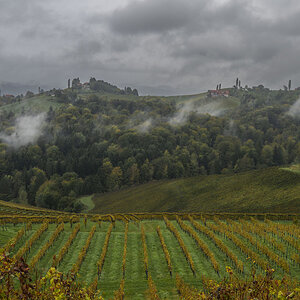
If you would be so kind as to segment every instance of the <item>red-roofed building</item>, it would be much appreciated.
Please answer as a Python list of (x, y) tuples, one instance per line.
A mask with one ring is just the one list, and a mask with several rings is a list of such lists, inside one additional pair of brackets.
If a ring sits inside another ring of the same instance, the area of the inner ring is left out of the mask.
[(14, 98), (14, 95), (9, 94), (5, 94), (4, 96), (3, 94), (3, 97), (8, 98)]
[(217, 97), (219, 96), (228, 97), (230, 93), (229, 94), (229, 90), (209, 90), (208, 92), (208, 96), (211, 97)]
[(90, 83), (88, 82), (86, 82), (82, 84), (82, 88), (88, 90), (90, 90)]

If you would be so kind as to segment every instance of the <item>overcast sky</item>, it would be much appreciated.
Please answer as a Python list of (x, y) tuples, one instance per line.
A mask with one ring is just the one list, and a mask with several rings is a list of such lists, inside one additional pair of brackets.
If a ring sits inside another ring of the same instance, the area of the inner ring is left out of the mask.
[(30, 88), (34, 91), (40, 86), (47, 89), (53, 87), (66, 87), (68, 78), (79, 77), (84, 81), (88, 80), (91, 76), (111, 82), (121, 87), (129, 85), (137, 88), (142, 94), (177, 94), (196, 93), (215, 87), (218, 82), (224, 87), (233, 85), (237, 76), (241, 79), (243, 85), (256, 85), (261, 83), (268, 87), (279, 89), (291, 79), (293, 87), (300, 86), (300, 0), (130, 0), (0, 0), (0, 87), (3, 92), (23, 92)]

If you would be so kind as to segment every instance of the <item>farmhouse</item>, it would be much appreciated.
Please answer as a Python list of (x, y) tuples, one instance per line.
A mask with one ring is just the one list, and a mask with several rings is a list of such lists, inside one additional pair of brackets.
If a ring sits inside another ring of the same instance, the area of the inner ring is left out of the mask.
[(227, 97), (229, 96), (229, 90), (208, 90), (208, 96), (211, 97), (216, 97), (220, 96)]
[(82, 88), (86, 90), (90, 90), (90, 83), (86, 82), (82, 84)]
[(8, 94), (3, 95), (4, 98), (14, 98), (14, 95)]

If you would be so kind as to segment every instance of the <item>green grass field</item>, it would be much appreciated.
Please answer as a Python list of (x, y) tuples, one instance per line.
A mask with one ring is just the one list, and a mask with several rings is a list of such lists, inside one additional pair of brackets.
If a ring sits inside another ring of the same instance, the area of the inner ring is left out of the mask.
[[(209, 248), (213, 253), (220, 267), (219, 274), (215, 271), (210, 261), (198, 246), (193, 238), (181, 229), (177, 221), (171, 220), (172, 225), (177, 229), (195, 264), (197, 270), (194, 275), (179, 245), (178, 241), (168, 228), (163, 220), (154, 219), (137, 222), (129, 222), (126, 263), (125, 282), (125, 299), (145, 299), (148, 286), (143, 261), (144, 257), (141, 236), (141, 223), (144, 227), (149, 261), (149, 271), (162, 299), (178, 299), (175, 282), (175, 274), (179, 274), (188, 283), (198, 288), (202, 286), (201, 275), (214, 279), (219, 280), (226, 276), (225, 266), (231, 266), (237, 276), (243, 278), (249, 275), (253, 264), (239, 247), (219, 232), (213, 232), (244, 265), (244, 273), (239, 273), (236, 267), (228, 257), (216, 245), (207, 235), (195, 229), (190, 221), (184, 219), (184, 223), (192, 227), (200, 238)], [(122, 257), (124, 245), (124, 234), (125, 226), (123, 221), (116, 221), (109, 240), (109, 244), (103, 268), (98, 285), (104, 298), (109, 299), (113, 297), (114, 293), (119, 287), (122, 276)], [(259, 235), (249, 231), (256, 240), (270, 248), (272, 252), (281, 257), (288, 263), (290, 270), (287, 274), (283, 269), (266, 255), (262, 253), (245, 238), (237, 234), (236, 235), (249, 248), (276, 270), (275, 276), (279, 278), (286, 274), (300, 281), (300, 271), (299, 264), (292, 259), (293, 255), (297, 253), (295, 246), (291, 246), (282, 236), (275, 236), (271, 232), (267, 233), (270, 239), (275, 238), (286, 250), (287, 256)], [(103, 222), (97, 228), (83, 262), (79, 271), (78, 280), (89, 285), (97, 275), (97, 262), (100, 256), (108, 227), (111, 222)], [(65, 273), (70, 271), (86, 241), (89, 233), (94, 223), (89, 219), (85, 227), (83, 220), (81, 220), (81, 228), (57, 269)], [(57, 254), (66, 241), (72, 230), (70, 223), (65, 223), (65, 228), (37, 264), (35, 272), (40, 276), (44, 275), (51, 266), (53, 256)], [(53, 222), (33, 245), (24, 257), (29, 264), (32, 259), (44, 245), (55, 229), (57, 225)], [(16, 233), (23, 225), (19, 223), (15, 225), (7, 224), (0, 229), (0, 248), (4, 246)], [(290, 235), (299, 244), (299, 228), (290, 221), (275, 221), (271, 224), (281, 224), (287, 228), (287, 233), (283, 232), (283, 236)], [(163, 250), (156, 229), (158, 225), (160, 228), (170, 255), (173, 273), (171, 278), (169, 273)], [(10, 253), (14, 255), (34, 233), (41, 224), (33, 224), (31, 229), (17, 243)], [(262, 221), (246, 221), (250, 223), (255, 222), (262, 225), (271, 226)], [(210, 224), (218, 224), (213, 221), (207, 221), (206, 228)], [(258, 272), (263, 273), (262, 267), (256, 266)], [(195, 222), (205, 225), (199, 219)]]
[(48, 96), (42, 95), (37, 95), (35, 96), (27, 99), (23, 99), (20, 103), (18, 102), (1, 106), (0, 107), (0, 112), (3, 111), (7, 111), (7, 112), (11, 111), (17, 114), (24, 113), (31, 113), (31, 114), (43, 112), (47, 112), (52, 105), (53, 110), (61, 106), (62, 104), (57, 102), (52, 98)]
[[(174, 101), (178, 104), (186, 102), (196, 102), (200, 104), (206, 99), (207, 93), (203, 93), (192, 95), (166, 96), (144, 96), (126, 95), (105, 93), (101, 92), (97, 92), (89, 90), (78, 90), (78, 95), (77, 96), (85, 100), (91, 95), (95, 95), (104, 98), (108, 101), (114, 100), (116, 99), (121, 100), (134, 101), (138, 101), (142, 99), (147, 100), (169, 100)], [(32, 113), (47, 112), (51, 105), (54, 110), (65, 104), (56, 101), (55, 97), (44, 95), (35, 95), (33, 98), (23, 99), (19, 102), (4, 105), (0, 107), (0, 111), (11, 111), (17, 114), (24, 113)], [(217, 102), (215, 109), (221, 109), (230, 110), (234, 108), (240, 104), (239, 99), (230, 96), (229, 98), (218, 98), (209, 101)]]
[(300, 164), (294, 164), (289, 167), (283, 168), (282, 169), (284, 170), (294, 172), (300, 174)]
[(79, 202), (83, 205), (84, 205), (85, 208), (84, 208), (83, 212), (87, 212), (92, 210), (95, 206), (95, 205), (92, 199), (93, 197), (93, 195), (88, 195), (90, 196), (83, 196), (79, 198), (78, 197), (78, 202)]
[(96, 206), (90, 212), (97, 213), (154, 212), (256, 212), (265, 212), (300, 213), (300, 174), (275, 167), (271, 168), (229, 175), (220, 175), (202, 176), (172, 180), (156, 181), (110, 193), (96, 195), (92, 198)]

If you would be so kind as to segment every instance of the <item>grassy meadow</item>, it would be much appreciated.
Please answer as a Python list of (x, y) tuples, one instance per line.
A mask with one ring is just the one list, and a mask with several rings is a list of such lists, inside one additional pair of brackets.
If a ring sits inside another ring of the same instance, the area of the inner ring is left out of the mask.
[(94, 195), (93, 200), (96, 206), (89, 212), (98, 213), (154, 212), (246, 212), (278, 212), (286, 213), (291, 212), (296, 213), (300, 213), (300, 174), (296, 172), (292, 172), (275, 167), (270, 168), (229, 175), (212, 175), (161, 181), (156, 181), (110, 193)]

